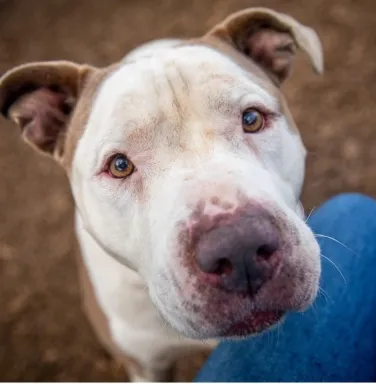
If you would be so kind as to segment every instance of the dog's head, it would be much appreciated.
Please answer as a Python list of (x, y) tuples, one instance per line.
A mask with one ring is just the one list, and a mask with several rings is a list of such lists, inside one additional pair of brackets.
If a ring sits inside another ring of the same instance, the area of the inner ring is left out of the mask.
[(320, 273), (319, 248), (312, 233), (301, 216), (299, 198), (304, 175), (305, 149), (279, 88), (289, 74), (296, 49), (300, 48), (307, 54), (315, 70), (322, 72), (322, 53), (320, 43), (314, 31), (285, 15), (261, 8), (242, 11), (231, 16), (200, 39), (171, 43), (163, 46), (151, 46), (113, 66), (103, 69), (66, 62), (32, 63), (15, 68), (4, 75), (0, 83), (0, 104), (2, 113), (21, 127), (23, 137), (40, 151), (53, 155), (68, 172), (79, 215), (87, 230), (108, 253), (140, 273), (146, 281), (153, 302), (170, 324), (189, 337), (199, 338), (240, 336), (258, 332), (277, 322), (287, 311), (304, 309), (315, 298)]

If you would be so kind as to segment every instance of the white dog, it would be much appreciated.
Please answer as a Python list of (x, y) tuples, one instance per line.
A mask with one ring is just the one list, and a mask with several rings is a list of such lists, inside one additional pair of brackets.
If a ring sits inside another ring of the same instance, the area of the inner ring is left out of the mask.
[(24, 138), (37, 149), (54, 157), (66, 169), (76, 204), (77, 235), (82, 249), (82, 282), (85, 307), (102, 343), (118, 357), (126, 361), (132, 380), (165, 380), (170, 367), (178, 355), (192, 349), (213, 346), (217, 341), (201, 341), (244, 336), (258, 333), (281, 320), (286, 312), (303, 310), (312, 303), (317, 293), (320, 271), (319, 246), (303, 219), (299, 201), (305, 166), (305, 149), (279, 88), (290, 72), (296, 48), (304, 50), (318, 74), (323, 69), (321, 44), (314, 31), (286, 15), (262, 8), (252, 8), (232, 15), (201, 38), (189, 40), (171, 40), (151, 43), (136, 50), (120, 62), (103, 69), (63, 61), (25, 64), (9, 71), (0, 79), (0, 105), (2, 113), (20, 126)]

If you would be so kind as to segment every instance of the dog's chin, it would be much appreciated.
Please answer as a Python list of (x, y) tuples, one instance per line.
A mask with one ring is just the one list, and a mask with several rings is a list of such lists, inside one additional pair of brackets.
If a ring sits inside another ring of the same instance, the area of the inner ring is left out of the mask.
[(199, 340), (216, 339), (239, 339), (257, 335), (272, 328), (281, 322), (284, 318), (286, 314), (286, 311), (276, 310), (265, 310), (263, 311), (255, 311), (243, 317), (241, 320), (230, 323), (226, 321), (223, 323), (211, 324), (206, 322), (200, 326), (197, 323), (193, 328), (187, 327), (172, 326), (186, 337)]
[(303, 312), (309, 308), (316, 297), (317, 291), (316, 284), (312, 284), (298, 295), (298, 297), (289, 297), (289, 301), (275, 303), (268, 308), (261, 304), (267, 301), (267, 297), (256, 303), (248, 298), (241, 296), (232, 296), (232, 301), (224, 301), (224, 306), (213, 300), (209, 302), (208, 307), (204, 305), (200, 308), (196, 305), (193, 312), (187, 308), (179, 311), (179, 317), (171, 316), (171, 312), (167, 315), (166, 310), (166, 306), (162, 306), (161, 314), (164, 313), (165, 320), (176, 330), (187, 338), (199, 340), (216, 339), (239, 339), (257, 335), (271, 329), (283, 321), (287, 314), (293, 312)]
[(228, 327), (225, 331), (221, 332), (218, 336), (220, 338), (227, 338), (234, 339), (243, 338), (254, 335), (259, 334), (271, 328), (276, 325), (282, 321), (285, 315), (285, 311), (257, 311), (249, 315), (242, 320)]

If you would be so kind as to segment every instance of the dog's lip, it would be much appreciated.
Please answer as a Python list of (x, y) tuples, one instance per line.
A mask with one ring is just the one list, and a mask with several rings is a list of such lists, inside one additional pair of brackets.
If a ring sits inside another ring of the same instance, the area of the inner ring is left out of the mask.
[(224, 332), (223, 337), (242, 337), (262, 332), (264, 330), (274, 325), (280, 321), (284, 316), (286, 311), (276, 310), (267, 310), (263, 311), (257, 311), (253, 312), (247, 316), (242, 320), (232, 325)]

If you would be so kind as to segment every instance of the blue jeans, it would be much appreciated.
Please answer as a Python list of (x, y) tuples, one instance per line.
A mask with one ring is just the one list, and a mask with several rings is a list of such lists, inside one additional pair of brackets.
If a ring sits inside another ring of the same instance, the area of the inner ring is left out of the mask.
[(308, 311), (289, 315), (281, 327), (258, 336), (240, 341), (223, 341), (212, 354), (197, 376), (196, 381), (229, 382), (267, 382), (347, 381), (376, 381), (376, 200), (357, 194), (343, 194), (328, 201), (311, 216), (308, 222), (314, 233), (332, 237), (347, 246), (343, 246), (330, 238), (318, 237), (323, 255), (330, 259), (322, 258), (322, 276), (320, 286), (322, 290), (313, 306)]

